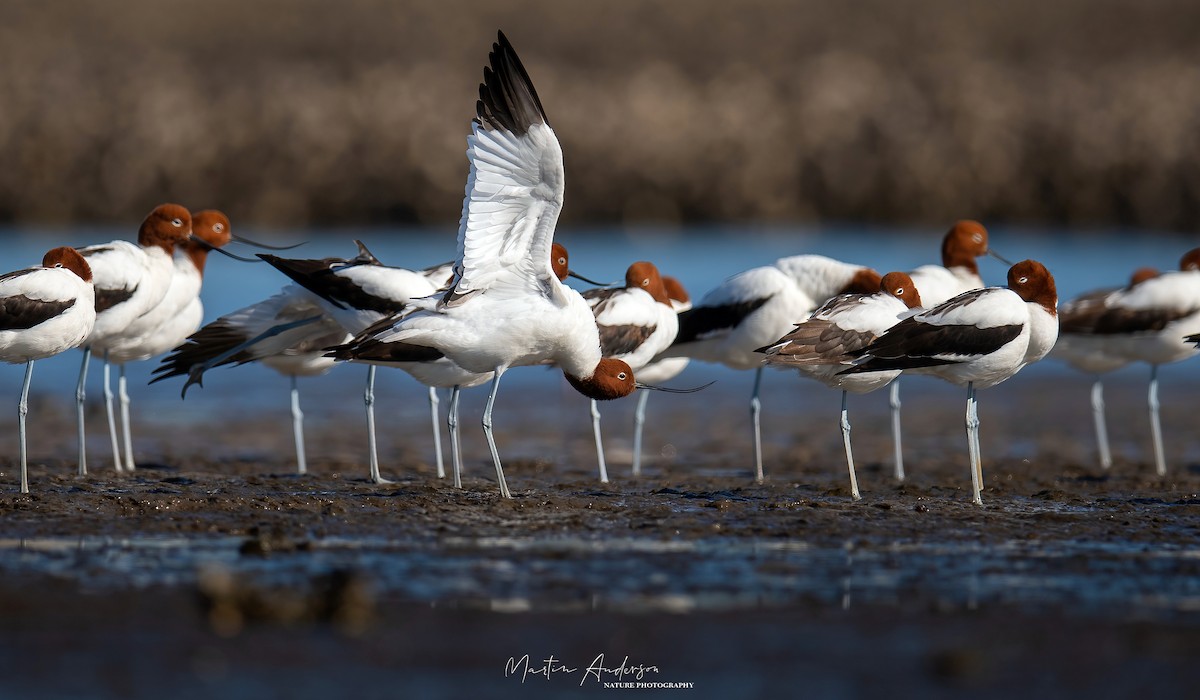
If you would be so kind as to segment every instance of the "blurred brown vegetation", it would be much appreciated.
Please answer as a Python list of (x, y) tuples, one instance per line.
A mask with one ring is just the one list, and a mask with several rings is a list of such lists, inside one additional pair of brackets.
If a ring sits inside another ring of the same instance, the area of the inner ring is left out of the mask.
[(1185, 230), (1200, 229), (1200, 4), (1192, 0), (1087, 0), (786, 2), (782, 0), (664, 0), (660, 2), (536, 0), (474, 3), (463, 0), (123, 0), (119, 2), (3, 0), (0, 17), (0, 220), (23, 222), (132, 221), (162, 199), (224, 208), (239, 220), (262, 225), (416, 222), (450, 225), (458, 219), (467, 167), (463, 153), (477, 86), (496, 28), (504, 29), (524, 59), (565, 149), (569, 182), (564, 219), (573, 223), (822, 220), (937, 222), (968, 216), (994, 221), (1132, 225)]

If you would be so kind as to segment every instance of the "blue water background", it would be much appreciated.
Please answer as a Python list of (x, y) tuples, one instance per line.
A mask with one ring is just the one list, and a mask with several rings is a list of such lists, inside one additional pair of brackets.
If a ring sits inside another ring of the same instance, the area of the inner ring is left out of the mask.
[[(871, 266), (884, 273), (939, 261), (942, 230), (856, 226), (800, 227), (731, 226), (696, 228), (587, 228), (560, 230), (556, 239), (569, 247), (573, 269), (598, 281), (620, 280), (628, 263), (644, 259), (654, 261), (665, 273), (679, 278), (696, 299), (731, 275), (791, 254), (816, 253)], [(1044, 262), (1056, 277), (1061, 300), (1098, 287), (1122, 284), (1137, 266), (1174, 270), (1182, 253), (1200, 242), (1183, 234), (1111, 230), (1075, 230), (995, 227), (991, 231), (991, 246), (1013, 262), (1028, 257)], [(287, 382), (269, 369), (254, 365), (208, 373), (203, 389), (193, 390), (186, 401), (179, 400), (180, 380), (145, 386), (157, 361), (131, 364), (129, 371), (137, 411), (166, 421), (238, 410), (286, 407)], [(238, 230), (246, 236), (274, 243), (307, 242), (304, 246), (284, 254), (295, 257), (353, 256), (353, 239), (362, 239), (385, 264), (419, 269), (455, 257), (455, 227), (440, 229), (408, 229)], [(276, 293), (287, 280), (265, 264), (250, 265), (214, 255), (209, 260), (203, 292), (206, 321)], [(38, 262), (45, 249), (62, 244), (83, 246), (131, 236), (129, 229), (93, 228), (0, 230), (5, 244), (0, 269), (16, 269)], [(71, 400), (81, 355), (74, 351), (37, 363), (33, 393)], [(339, 369), (326, 376), (304, 381), (305, 402), (330, 405), (362, 396), (361, 368)], [(672, 384), (683, 386), (715, 381), (726, 390), (749, 391), (749, 376), (713, 365), (695, 363)], [(401, 372), (380, 372), (379, 389), (383, 397), (395, 392), (415, 400), (402, 402), (395, 410), (418, 415), (426, 411), (418, 385)], [(505, 391), (562, 385), (559, 375), (537, 367), (506, 374)], [(16, 396), (22, 376), (21, 367), (0, 367), (0, 396)], [(980, 260), (981, 274), (989, 284), (1003, 285), (1007, 266), (988, 257)], [(1045, 374), (1075, 373), (1060, 362), (1044, 361), (1023, 371), (1023, 382)], [(1190, 378), (1196, 374), (1195, 360), (1163, 369), (1163, 379)], [(94, 364), (89, 384), (89, 395), (99, 398), (99, 368)], [(1132, 367), (1116, 372), (1116, 379), (1145, 376), (1146, 368)], [(236, 245), (230, 248), (247, 255), (252, 250)], [(933, 384), (915, 382), (917, 392)], [(779, 378), (776, 384), (799, 381)]]

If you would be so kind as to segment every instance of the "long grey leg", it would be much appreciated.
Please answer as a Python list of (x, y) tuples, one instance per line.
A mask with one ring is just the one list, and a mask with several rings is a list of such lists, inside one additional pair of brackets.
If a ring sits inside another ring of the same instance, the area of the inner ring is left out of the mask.
[(761, 366), (756, 369), (753, 391), (750, 406), (754, 436), (755, 483), (762, 483), (764, 479), (762, 457), (760, 416), (761, 410), (761, 403), (759, 396), (763, 368)]
[(604, 455), (600, 425), (600, 420), (601, 416), (598, 407), (598, 403), (595, 399), (591, 399), (590, 408), (593, 430), (598, 461), (599, 474), (601, 483), (608, 483), (609, 481), (607, 474), (606, 464)]
[(118, 394), (120, 405), (121, 417), (125, 455), (125, 469), (133, 472), (136, 468), (133, 456), (130, 420), (130, 398), (127, 387), (126, 366), (122, 363), (119, 367), (118, 388)]
[(889, 403), (891, 411), (892, 427), (894, 446), (894, 456), (895, 478), (899, 481), (904, 481), (905, 475), (903, 460), (901, 429), (901, 412), (900, 385), (899, 376), (891, 382), (889, 398)]
[(90, 346), (84, 346), (83, 351), (83, 360), (77, 385), (76, 396), (77, 408), (78, 454), (78, 475), (83, 476), (87, 475), (86, 450), (85, 414), (85, 403), (86, 393), (85, 388), (90, 360)]
[(972, 482), (973, 502), (977, 505), (982, 505), (981, 493), (982, 485), (982, 472), (980, 460), (978, 437), (978, 431), (979, 423), (977, 414), (973, 382), (968, 382), (968, 389), (966, 415), (966, 427), (968, 442)]
[(840, 426), (843, 438), (846, 457), (850, 480), (852, 494), (853, 500), (861, 500), (861, 496), (859, 490), (857, 482), (852, 451), (850, 434), (851, 428), (848, 418), (848, 392), (843, 389), (842, 396), (842, 406), (841, 411)]
[(297, 462), (297, 474), (307, 474), (307, 469), (304, 433), (304, 416), (300, 404), (298, 386), (298, 379), (294, 374), (290, 381), (291, 407), (293, 422), (293, 428)]
[(444, 464), (440, 430), (439, 411), (438, 409), (440, 401), (435, 387), (429, 386), (429, 399), (437, 466), (437, 478), (444, 479), (446, 475)]
[(1148, 401), (1156, 469), (1158, 476), (1165, 476), (1166, 470), (1162, 434), (1159, 411), (1160, 407), (1158, 398), (1157, 365), (1152, 365), (1151, 376), (1148, 394)]
[(505, 368), (496, 367), (490, 393), (484, 410), (482, 423), (486, 439), (494, 461), (499, 485), (502, 497), (511, 499), (511, 494), (507, 485), (493, 435), (492, 430), (492, 411), (500, 380)]
[(20, 491), (23, 495), (29, 493), (27, 461), (27, 442), (26, 419), (28, 412), (28, 395), (33, 369), (34, 360), (27, 360), (26, 369), (18, 406), (19, 428), (20, 458), (21, 473), (20, 482)]
[(118, 441), (114, 409), (114, 394), (111, 387), (109, 353), (105, 351), (103, 357), (103, 388), (107, 418), (115, 468), (118, 473), (124, 471)]
[(458, 410), (461, 387), (457, 385), (452, 388), (448, 412), (447, 421), (453, 467), (454, 487), (458, 489), (462, 489), (462, 462), (459, 429), (459, 421)]
[(1112, 460), (1107, 433), (1102, 380), (1098, 375), (1093, 384), (1091, 392), (1091, 401), (1101, 467), (1108, 470), (1111, 466)]
[(376, 484), (385, 484), (393, 482), (382, 477), (380, 471), (377, 449), (376, 431), (374, 411), (375, 396), (374, 391), (375, 376), (377, 368), (375, 365), (369, 365), (366, 388), (364, 394), (367, 418), (370, 480)]
[(643, 431), (645, 420), (645, 411), (649, 396), (649, 391), (642, 390), (639, 394), (634, 416), (635, 429), (634, 434), (632, 466), (632, 472), (633, 476), (640, 476), (641, 470), (641, 462)]

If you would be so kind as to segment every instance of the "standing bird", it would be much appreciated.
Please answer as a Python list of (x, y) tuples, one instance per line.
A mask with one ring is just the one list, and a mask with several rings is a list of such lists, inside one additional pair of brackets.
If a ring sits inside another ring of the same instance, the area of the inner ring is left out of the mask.
[(847, 294), (832, 298), (774, 344), (760, 350), (766, 354), (764, 364), (783, 368), (794, 367), (803, 374), (842, 391), (841, 428), (850, 479), (852, 498), (860, 500), (851, 445), (847, 406), (848, 392), (867, 393), (885, 386), (900, 374), (899, 369), (849, 374), (841, 374), (857, 359), (855, 354), (921, 305), (921, 299), (909, 275), (902, 272), (891, 272), (883, 277), (880, 291), (873, 294)]
[(1176, 362), (1197, 355), (1197, 348), (1184, 340), (1185, 336), (1200, 332), (1200, 247), (1189, 251), (1182, 256), (1179, 271), (1166, 273), (1113, 293), (1103, 299), (1104, 309), (1096, 320), (1093, 333), (1106, 338), (1106, 346), (1117, 357), (1130, 362), (1142, 361), (1151, 365), (1148, 401), (1156, 471), (1160, 476), (1166, 473), (1159, 409), (1157, 374), (1159, 365)]
[[(202, 210), (192, 216), (192, 237), (178, 244), (174, 256), (174, 270), (166, 293), (160, 302), (135, 320), (121, 333), (101, 346), (93, 346), (92, 353), (98, 356), (107, 355), (107, 361), (118, 366), (118, 396), (124, 448), (124, 469), (131, 471), (135, 470), (130, 425), (130, 399), (127, 386), (126, 363), (146, 360), (174, 349), (199, 328), (203, 319), (203, 309), (200, 293), (208, 255), (211, 250), (223, 247), (233, 239), (228, 218), (218, 210)], [(116, 458), (117, 471), (121, 471), (122, 460), (119, 453)]]
[(303, 422), (304, 416), (300, 406), (298, 377), (325, 375), (336, 363), (325, 355), (325, 349), (344, 342), (350, 338), (341, 325), (328, 316), (311, 293), (297, 286), (289, 285), (272, 297), (222, 316), (192, 334), (155, 368), (153, 383), (175, 376), (188, 375), (183, 391), (184, 396), (190, 384), (201, 383), (204, 371), (217, 366), (259, 362), (290, 378), (292, 419), (298, 474), (307, 473)]
[[(624, 287), (589, 290), (582, 295), (590, 306), (598, 328), (601, 351), (604, 357), (623, 360), (634, 372), (638, 372), (671, 344), (678, 330), (678, 318), (663, 280), (655, 266), (651, 262), (641, 261), (628, 266)], [(601, 483), (608, 483), (608, 478), (601, 436), (599, 407), (596, 399), (592, 398), (590, 405)]]
[[(1107, 311), (1106, 300), (1120, 288), (1107, 288), (1086, 293), (1062, 305), (1059, 310), (1060, 334), (1051, 356), (1063, 360), (1077, 369), (1094, 376), (1091, 394), (1091, 402), (1100, 463), (1103, 469), (1110, 469), (1112, 461), (1106, 425), (1102, 375), (1129, 364), (1129, 360), (1114, 353), (1110, 348), (1112, 337), (1095, 333), (1097, 324)], [(1154, 268), (1141, 268), (1133, 273), (1127, 290), (1159, 274)]]
[(162, 204), (153, 209), (140, 226), (137, 245), (121, 240), (84, 248), (79, 251), (87, 261), (94, 275), (96, 320), (94, 328), (82, 345), (84, 355), (76, 392), (80, 475), (86, 474), (86, 444), (84, 411), (85, 385), (91, 353), (97, 350), (104, 359), (104, 390), (110, 436), (117, 470), (121, 470), (120, 451), (117, 442), (107, 349), (121, 341), (127, 328), (162, 301), (168, 290), (175, 268), (173, 257), (175, 246), (189, 238), (192, 232), (192, 219), (188, 209), (176, 204)]
[[(351, 336), (361, 333), (380, 321), (411, 309), (411, 299), (433, 294), (439, 289), (434, 280), (441, 275), (442, 265), (432, 269), (431, 274), (400, 268), (384, 266), (361, 242), (356, 240), (360, 253), (354, 258), (288, 259), (266, 254), (258, 256), (312, 294), (318, 305)], [(376, 366), (368, 367), (364, 401), (367, 417), (369, 464), (369, 479), (376, 484), (391, 483), (380, 474), (374, 414)], [(431, 389), (430, 396), (431, 411), (434, 415), (434, 433), (439, 476), (445, 476), (436, 416), (438, 398), (435, 391)]]
[[(652, 385), (658, 385), (679, 375), (687, 366), (690, 360), (686, 357), (659, 357), (636, 371), (640, 382)], [(639, 392), (634, 415), (634, 430), (632, 468), (632, 473), (635, 477), (640, 475), (643, 432), (646, 408), (650, 392), (644, 391)], [(679, 314), (692, 308), (690, 296), (682, 285), (675, 277), (663, 276), (662, 281), (675, 313)]]
[(799, 255), (779, 259), (772, 265), (753, 268), (733, 276), (706, 294), (695, 307), (679, 315), (679, 330), (675, 342), (663, 355), (670, 357), (684, 357), (723, 364), (735, 369), (756, 371), (750, 406), (754, 437), (754, 461), (756, 482), (763, 482), (759, 394), (762, 374), (761, 356), (755, 350), (772, 343), (789, 331), (797, 318), (803, 318), (830, 297), (846, 293), (873, 293), (879, 289), (880, 275), (872, 269), (816, 255)]
[(494, 372), (482, 424), (493, 460), (502, 497), (511, 498), (492, 432), (492, 414), (500, 380), (509, 367), (550, 362), (561, 368), (571, 385), (590, 399), (613, 399), (628, 395), (636, 388), (633, 372), (625, 362), (602, 357), (597, 326), (587, 302), (576, 291), (560, 283), (550, 263), (552, 238), (563, 202), (564, 174), (561, 148), (527, 73), (506, 37), (501, 32), (489, 56), (468, 144), (470, 168), (459, 231), (455, 282), (440, 298), (417, 301), (422, 309), (405, 316), (388, 328), (365, 333), (337, 352), (338, 359), (353, 359), (381, 343), (390, 344), (388, 355), (394, 360), (423, 362), (445, 357), (469, 372)]
[(1012, 376), (1028, 363), (1041, 359), (1053, 346), (1058, 334), (1057, 293), (1053, 277), (1041, 263), (1027, 259), (1011, 267), (1008, 273), (1008, 287), (995, 287), (970, 291), (901, 321), (856, 353), (861, 356), (844, 374), (892, 370), (921, 371), (967, 387), (966, 427), (971, 466), (974, 503), (981, 505), (982, 473), (979, 449), (976, 391), (996, 385)]
[[(932, 307), (942, 303), (955, 296), (985, 286), (978, 269), (977, 259), (985, 255), (991, 255), (1007, 265), (1011, 264), (989, 248), (988, 232), (982, 224), (973, 220), (961, 220), (956, 222), (943, 238), (941, 251), (942, 265), (923, 265), (908, 273), (921, 297), (923, 306)], [(890, 384), (889, 404), (891, 412), (894, 447), (894, 466), (896, 480), (903, 481), (905, 477), (903, 463), (900, 410), (900, 382), (898, 378)]]
[(77, 251), (68, 247), (59, 247), (46, 252), (41, 266), (0, 274), (0, 360), (9, 363), (25, 363), (26, 369), (18, 406), (21, 478), (20, 493), (28, 493), (27, 446), (26, 419), (28, 411), (28, 395), (34, 362), (80, 345), (92, 331), (96, 318), (93, 279), (89, 265)]
[[(462, 461), (459, 428), (459, 403), (461, 390), (479, 385), (492, 379), (493, 372), (472, 372), (462, 368), (446, 357), (412, 360), (408, 351), (402, 347), (398, 355), (393, 355), (393, 348), (387, 343), (363, 343), (352, 356), (334, 355), (370, 365), (372, 370), (377, 366), (388, 366), (403, 370), (419, 382), (428, 387), (435, 442), (439, 478), (445, 476), (438, 427), (437, 407), (439, 402), (437, 392), (440, 387), (451, 389), (447, 418), (453, 468), (454, 488), (462, 488)], [(569, 276), (592, 284), (596, 283), (570, 270), (568, 251), (561, 244), (553, 243), (551, 247), (550, 265), (559, 283), (565, 283)], [(403, 317), (403, 313), (387, 317), (363, 332), (364, 336), (380, 331), (385, 331)], [(429, 269), (439, 272), (432, 279), (442, 279), (440, 271), (444, 266)], [(443, 294), (450, 289), (450, 283), (440, 290)]]

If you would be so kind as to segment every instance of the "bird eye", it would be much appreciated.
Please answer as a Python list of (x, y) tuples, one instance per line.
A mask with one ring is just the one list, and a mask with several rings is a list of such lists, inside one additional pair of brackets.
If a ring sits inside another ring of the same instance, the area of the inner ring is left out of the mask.
[(648, 286), (650, 280), (647, 278), (642, 281), (641, 286), (645, 286), (644, 287)]
[(627, 378), (627, 373), (623, 372), (620, 372), (617, 376), (617, 378), (621, 381), (625, 381)]
[(896, 289), (895, 293), (897, 296), (902, 295), (906, 292), (905, 291), (903, 287), (901, 287)]
[(223, 231), (225, 226), (221, 223), (216, 223), (213, 227), (214, 232), (219, 233)]
[(978, 233), (977, 233), (973, 235), (973, 240), (978, 243), (983, 241), (982, 240), (982, 235)]
[(1017, 281), (1021, 284), (1023, 284), (1027, 283), (1028, 279), (1027, 277), (1022, 277)]
[(557, 260), (558, 264), (563, 266), (567, 265), (567, 260), (565, 257), (561, 257)]
[(60, 261), (59, 263), (55, 263), (54, 266), (56, 268), (62, 268), (63, 266), (63, 265)]
[(181, 227), (183, 222), (182, 219), (178, 218), (174, 218), (171, 222), (173, 226), (177, 227)]

